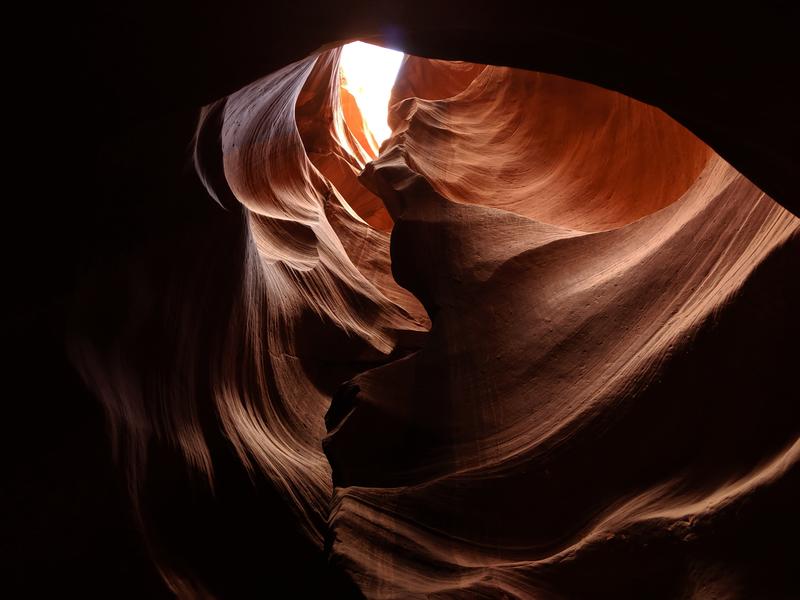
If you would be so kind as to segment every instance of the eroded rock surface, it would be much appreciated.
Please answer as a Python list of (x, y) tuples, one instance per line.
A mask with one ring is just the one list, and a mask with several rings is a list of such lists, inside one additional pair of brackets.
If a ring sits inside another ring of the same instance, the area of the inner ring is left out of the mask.
[[(157, 438), (213, 487), (217, 439), (229, 444), (240, 463), (272, 484), (312, 545), (346, 573), (367, 598), (580, 597), (703, 597), (707, 591), (736, 598), (763, 588), (769, 565), (756, 562), (757, 547), (734, 550), (731, 542), (743, 531), (758, 538), (758, 513), (780, 507), (797, 473), (798, 429), (792, 365), (785, 341), (798, 324), (789, 307), (798, 300), (797, 283), (788, 274), (797, 270), (800, 222), (688, 131), (659, 110), (616, 93), (558, 76), (507, 68), (407, 57), (395, 89), (391, 118), (394, 133), (377, 156), (350, 97), (340, 95), (336, 48), (288, 65), (204, 109), (196, 137), (195, 163), (208, 190), (221, 206), (242, 218), (229, 238), (241, 245), (232, 279), (213, 291), (229, 300), (215, 326), (217, 344), (183, 350), (208, 371), (149, 374), (126, 357), (138, 334), (134, 327), (110, 354), (88, 338), (75, 342), (74, 359), (106, 407), (129, 464), (134, 497), (164, 493), (144, 484), (149, 440)], [(159, 555), (162, 573), (175, 591), (186, 598), (213, 592), (199, 569), (167, 551)]]

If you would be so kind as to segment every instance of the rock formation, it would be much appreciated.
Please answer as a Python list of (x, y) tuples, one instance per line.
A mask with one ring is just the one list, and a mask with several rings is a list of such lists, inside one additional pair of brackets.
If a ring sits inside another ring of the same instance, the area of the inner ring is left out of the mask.
[[(232, 71), (209, 66), (208, 86), (182, 87), (177, 74), (175, 103), (200, 110), (174, 113), (162, 107), (146, 118), (146, 85), (114, 105), (125, 122), (129, 110), (145, 125), (110, 134), (105, 191), (145, 173), (132, 190), (159, 200), (143, 199), (141, 213), (109, 206), (99, 213), (108, 254), (88, 255), (65, 304), (64, 331), (69, 367), (103, 410), (106, 429), (137, 534), (129, 534), (159, 573), (137, 593), (185, 598), (319, 597), (342, 598), (789, 598), (798, 591), (788, 550), (793, 546), (800, 456), (796, 379), (800, 251), (800, 221), (785, 139), (762, 132), (743, 116), (740, 135), (732, 134), (728, 109), (708, 110), (720, 98), (699, 97), (695, 106), (679, 85), (659, 96), (654, 74), (626, 80), (577, 55), (588, 47), (619, 58), (620, 72), (637, 73), (629, 48), (648, 47), (644, 34), (620, 37), (618, 49), (604, 36), (567, 35), (542, 16), (543, 38), (530, 42), (506, 16), (498, 40), (468, 6), (432, 36), (440, 8), (436, 2), (389, 25), (338, 16), (290, 41), (276, 37), (269, 53), (248, 58), (224, 31), (219, 45)], [(389, 107), (393, 136), (378, 149), (351, 96), (340, 87), (338, 64), (342, 41), (359, 37), (408, 50)], [(576, 43), (561, 59), (533, 51), (564, 34)], [(462, 32), (486, 29), (486, 46), (462, 45)], [(273, 9), (288, 24), (293, 8)]]

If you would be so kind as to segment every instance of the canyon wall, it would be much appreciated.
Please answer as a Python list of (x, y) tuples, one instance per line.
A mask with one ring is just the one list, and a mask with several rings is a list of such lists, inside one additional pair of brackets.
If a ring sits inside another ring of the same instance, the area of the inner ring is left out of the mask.
[[(746, 595), (769, 585), (758, 565), (742, 574), (753, 547), (730, 559), (721, 549), (741, 528), (741, 511), (778, 500), (797, 466), (797, 423), (789, 356), (783, 353), (787, 321), (767, 300), (794, 298), (798, 288), (781, 274), (796, 267), (800, 222), (679, 124), (654, 107), (588, 84), (538, 72), (407, 57), (401, 70), (390, 110), (394, 132), (375, 160), (356, 108), (338, 87), (338, 49), (291, 64), (204, 109), (196, 136), (195, 165), (212, 198), (241, 217), (239, 280), (212, 293), (230, 297), (218, 344), (204, 352), (186, 346), (193, 369), (177, 366), (170, 380), (140, 390), (143, 372), (85, 344), (76, 346), (76, 360), (104, 403), (129, 461), (135, 499), (165, 493), (141, 484), (153, 431), (213, 490), (215, 455), (208, 438), (223, 438), (247, 470), (269, 480), (312, 545), (342, 570), (367, 598), (458, 597), (561, 597)], [(193, 565), (182, 566), (165, 553), (161, 571), (176, 593), (188, 597), (215, 592)], [(208, 364), (207, 382), (187, 379)], [(183, 393), (206, 384), (204, 395)]]
[[(238, 598), (269, 597), (796, 597), (793, 557), (797, 526), (796, 398), (797, 282), (797, 64), (796, 8), (781, 3), (744, 7), (676, 4), (623, 7), (494, 2), (342, 2), (177, 2), (66, 6), (32, 15), (30, 40), (42, 58), (13, 89), (8, 136), (14, 161), (6, 210), (4, 339), (7, 343), (2, 545), (12, 584), (29, 596)], [(337, 47), (352, 39), (372, 40), (410, 53), (394, 92), (393, 137), (379, 154), (336, 76)], [(24, 66), (25, 46), (11, 60)]]

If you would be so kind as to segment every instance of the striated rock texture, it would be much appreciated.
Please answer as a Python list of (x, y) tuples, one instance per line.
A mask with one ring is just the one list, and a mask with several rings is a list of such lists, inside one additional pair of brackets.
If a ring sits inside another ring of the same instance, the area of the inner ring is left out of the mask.
[(433, 324), (420, 352), (357, 376), (334, 400), (332, 411), (347, 414), (331, 422), (325, 444), (336, 486), (333, 548), (368, 597), (741, 597), (778, 592), (753, 579), (752, 569), (706, 549), (741, 533), (741, 512), (781, 498), (796, 473), (798, 453), (796, 396), (789, 395), (792, 357), (776, 355), (791, 321), (764, 310), (763, 295), (796, 298), (797, 286), (780, 275), (797, 267), (800, 222), (682, 128), (655, 109), (589, 85), (541, 74), (487, 66), (461, 93), (442, 99), (409, 98), (394, 106), (395, 134), (361, 179), (385, 201), (394, 221), (392, 253), (395, 278), (423, 301)]
[[(338, 48), (289, 65), (203, 109), (195, 140), (195, 167), (212, 198), (241, 219), (226, 238), (239, 249), (218, 266), (235, 274), (174, 273), (168, 284), (174, 295), (157, 320), (178, 319), (178, 333), (155, 333), (178, 347), (156, 361), (134, 352), (154, 339), (134, 325), (108, 345), (82, 334), (71, 343), (73, 360), (107, 410), (140, 519), (163, 577), (178, 597), (231, 597), (231, 573), (213, 562), (220, 549), (199, 545), (148, 508), (170, 492), (151, 481), (153, 468), (169, 479), (182, 470), (194, 473), (194, 494), (216, 494), (218, 464), (230, 460), (275, 494), (312, 552), (328, 558), (343, 588), (326, 588), (331, 597), (404, 598), (744, 597), (789, 593), (787, 558), (770, 551), (756, 517), (765, 511), (786, 511), (796, 494), (798, 426), (792, 355), (784, 350), (799, 324), (788, 308), (800, 298), (792, 272), (799, 265), (800, 221), (659, 109), (589, 84), (533, 71), (406, 57), (395, 88), (390, 118), (394, 132), (374, 161), (374, 143), (353, 102), (339, 88)], [(183, 316), (198, 286), (219, 299), (199, 328)], [(153, 305), (132, 311), (147, 321)]]
[[(13, 596), (95, 598), (799, 598), (795, 554), (798, 535), (797, 390), (798, 288), (797, 71), (797, 9), (788, 3), (719, 6), (568, 4), (427, 1), (176, 2), (64, 6), (65, 18), (37, 8), (31, 40), (45, 60), (13, 89), (11, 181), (24, 189), (5, 203), (5, 392), (1, 554)], [(337, 74), (338, 46), (352, 39), (377, 41), (409, 53), (395, 88), (390, 118), (395, 135), (379, 150)]]

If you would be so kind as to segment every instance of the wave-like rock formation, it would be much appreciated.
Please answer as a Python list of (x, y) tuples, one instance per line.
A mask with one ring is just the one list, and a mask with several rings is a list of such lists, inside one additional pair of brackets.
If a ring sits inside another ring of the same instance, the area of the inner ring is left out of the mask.
[(797, 260), (800, 222), (659, 110), (589, 85), (538, 73), (486, 66), (461, 93), (441, 99), (410, 98), (394, 105), (395, 134), (361, 179), (384, 200), (395, 222), (391, 240), (395, 278), (423, 301), (433, 325), (420, 352), (357, 376), (334, 400), (326, 447), (337, 488), (333, 513), (334, 548), (368, 597), (610, 597), (627, 592), (637, 597), (742, 597), (767, 591), (748, 587), (747, 574), (720, 559), (686, 560), (712, 537), (733, 524), (741, 506), (779, 491), (798, 466), (796, 399), (785, 395), (790, 359), (751, 355), (749, 348), (776, 348), (785, 333), (779, 320), (766, 328), (756, 295), (788, 293), (780, 272)]
[[(755, 544), (778, 532), (759, 532), (757, 514), (787, 508), (798, 471), (797, 399), (787, 394), (796, 366), (784, 348), (798, 326), (789, 306), (800, 298), (791, 272), (799, 266), (800, 222), (682, 126), (654, 107), (587, 83), (519, 69), (406, 57), (394, 90), (390, 117), (393, 133), (379, 154), (351, 96), (340, 88), (337, 48), (289, 65), (204, 108), (195, 139), (194, 164), (208, 192), (232, 218), (203, 271), (174, 272), (149, 292), (139, 291), (122, 332), (110, 340), (85, 328), (70, 344), (73, 360), (106, 409), (140, 521), (163, 577), (179, 597), (238, 597), (257, 584), (219, 566), (221, 549), (203, 546), (203, 523), (177, 525), (162, 515), (170, 482), (190, 473), (191, 497), (225, 495), (227, 472), (239, 464), (255, 489), (266, 489), (287, 509), (283, 518), (346, 581), (330, 597), (405, 598), (745, 597), (787, 590), (778, 559)], [(258, 513), (259, 507), (220, 502), (212, 511)], [(167, 346), (161, 351), (146, 350), (156, 339)], [(753, 547), (735, 548), (740, 537)]]

